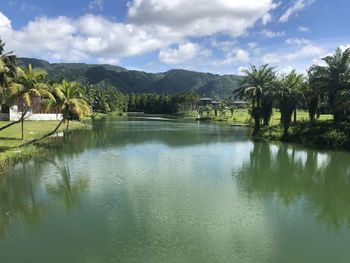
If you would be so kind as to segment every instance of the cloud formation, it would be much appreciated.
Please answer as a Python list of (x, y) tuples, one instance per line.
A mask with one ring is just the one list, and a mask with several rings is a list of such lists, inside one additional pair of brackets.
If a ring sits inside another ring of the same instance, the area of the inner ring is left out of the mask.
[[(189, 42), (188, 38), (194, 38), (210, 36), (217, 34), (223, 34), (235, 38), (244, 34), (259, 21), (266, 23), (270, 18), (270, 11), (276, 7), (272, 0), (247, 0), (243, 1), (221, 0), (195, 0), (191, 1), (183, 0), (133, 0), (128, 2), (127, 19), (123, 22), (119, 22), (100, 16), (89, 14), (74, 18), (64, 16), (54, 17), (40, 16), (21, 28), (16, 30), (12, 27), (11, 22), (4, 14), (0, 12), (0, 34), (8, 43), (8, 48), (15, 51), (19, 56), (29, 56), (44, 57), (49, 60), (62, 61), (117, 61), (127, 57), (144, 54), (150, 52), (159, 51), (159, 58), (163, 61), (173, 62), (180, 60), (172, 58), (190, 48), (196, 48), (195, 44), (182, 44)], [(103, 0), (93, 0), (88, 3), (88, 9), (103, 9)], [(173, 45), (178, 45), (177, 49), (169, 48)]]
[(294, 1), (293, 5), (286, 10), (280, 18), (279, 21), (283, 23), (288, 21), (289, 19), (292, 15), (297, 13), (313, 3), (316, 0), (294, 0)]

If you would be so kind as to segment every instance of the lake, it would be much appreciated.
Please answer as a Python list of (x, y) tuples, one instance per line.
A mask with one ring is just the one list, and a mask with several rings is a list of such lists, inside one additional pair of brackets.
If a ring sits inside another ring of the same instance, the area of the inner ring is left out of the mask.
[(149, 262), (153, 263), (186, 262), (350, 262), (350, 153), (314, 150), (295, 145), (255, 142), (248, 139), (248, 129), (210, 123), (198, 123), (171, 119), (134, 117), (116, 120), (112, 119), (94, 122), (92, 131), (75, 131), (61, 137), (51, 138), (51, 155), (20, 163), (9, 170), (8, 175), (0, 178), (0, 262), (66, 263), (93, 262)]

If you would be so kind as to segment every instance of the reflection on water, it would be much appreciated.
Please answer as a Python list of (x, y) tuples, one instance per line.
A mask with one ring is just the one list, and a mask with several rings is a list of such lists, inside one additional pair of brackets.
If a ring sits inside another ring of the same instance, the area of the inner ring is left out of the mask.
[(258, 194), (264, 197), (271, 195), (276, 196), (285, 206), (293, 206), (299, 199), (304, 199), (306, 203), (305, 208), (308, 213), (315, 214), (318, 220), (328, 226), (337, 228), (350, 226), (350, 169), (349, 154), (340, 152), (324, 153), (311, 150), (299, 149), (282, 144), (278, 146), (261, 143), (256, 143), (250, 154), (250, 158), (243, 165), (239, 171), (235, 171), (234, 176), (237, 176), (240, 187), (250, 194)]
[(0, 178), (0, 262), (341, 262), (349, 262), (350, 218), (350, 178), (349, 154), (341, 152), (319, 152), (285, 144), (278, 145), (248, 141), (246, 129), (219, 125), (176, 121), (145, 120), (133, 118), (122, 121), (110, 120), (96, 122), (92, 131), (79, 131), (51, 139), (52, 156), (18, 164), (4, 177)]

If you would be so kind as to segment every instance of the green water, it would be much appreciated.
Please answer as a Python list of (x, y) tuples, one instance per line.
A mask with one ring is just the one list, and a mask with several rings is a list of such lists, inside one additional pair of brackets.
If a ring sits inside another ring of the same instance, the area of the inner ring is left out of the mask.
[(121, 262), (284, 262), (350, 262), (350, 154), (342, 152), (319, 151), (291, 145), (262, 143), (249, 141), (246, 128), (235, 128), (222, 125), (175, 121), (176, 120), (133, 119), (100, 121), (95, 123), (93, 131), (80, 131), (69, 134), (62, 138), (52, 138), (52, 156), (21, 163), (12, 168), (5, 177), (0, 178), (0, 262), (38, 263)]

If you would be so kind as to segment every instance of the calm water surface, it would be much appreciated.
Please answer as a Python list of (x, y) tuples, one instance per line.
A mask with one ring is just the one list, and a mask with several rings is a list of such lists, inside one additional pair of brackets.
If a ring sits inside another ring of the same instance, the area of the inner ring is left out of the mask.
[(210, 124), (202, 124), (169, 120), (132, 118), (123, 120), (110, 120), (95, 122), (93, 131), (79, 131), (52, 140), (54, 155), (18, 164), (0, 179), (0, 262), (38, 263), (121, 262), (285, 262), (350, 262), (350, 154), (342, 152), (318, 151), (290, 145), (253, 142), (248, 139), (246, 129)]

